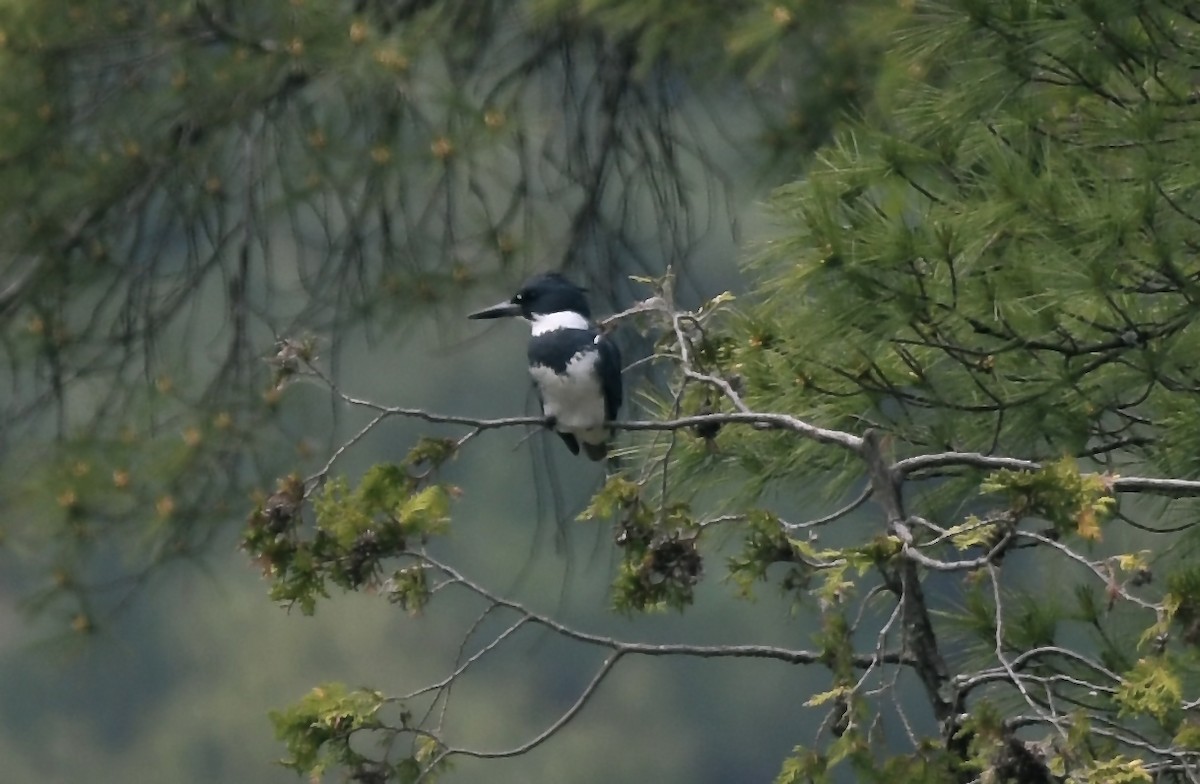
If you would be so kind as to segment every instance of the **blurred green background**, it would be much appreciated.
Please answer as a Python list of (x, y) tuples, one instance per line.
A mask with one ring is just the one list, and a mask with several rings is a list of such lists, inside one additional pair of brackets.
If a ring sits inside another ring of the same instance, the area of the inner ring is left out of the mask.
[[(24, 619), (17, 608), (29, 590), (17, 554), (4, 550), (0, 637), (0, 778), (5, 781), (177, 782), (290, 781), (296, 776), (272, 763), (283, 753), (275, 741), (265, 711), (294, 701), (318, 682), (339, 681), (401, 694), (445, 675), (475, 612), (457, 598), (436, 596), (427, 616), (412, 618), (377, 596), (336, 595), (309, 618), (273, 605), (231, 530), (202, 556), (155, 575), (112, 622), (91, 635), (71, 635), (49, 620)], [(710, 579), (687, 617), (672, 614), (626, 619), (607, 612), (606, 590), (614, 560), (608, 525), (573, 521), (573, 516), (601, 477), (595, 465), (570, 458), (552, 436), (489, 432), (450, 469), (450, 478), (467, 491), (457, 504), (451, 537), (435, 546), (475, 580), (585, 629), (627, 639), (767, 643), (806, 648), (809, 626), (769, 589), (754, 603), (735, 600), (733, 586)], [(718, 782), (772, 779), (790, 748), (816, 729), (802, 702), (826, 683), (827, 674), (771, 662), (632, 659), (626, 660), (584, 713), (556, 738), (523, 758), (489, 762), (460, 760), (449, 780)], [(524, 325), (511, 322), (479, 336), (465, 326), (443, 331), (428, 324), (402, 347), (362, 344), (343, 355), (344, 389), (372, 400), (482, 416), (512, 415), (526, 410), (528, 385), (523, 365)], [(599, 660), (597, 653), (535, 631), (523, 635), (454, 689), (449, 714), (450, 738), (477, 748), (503, 748), (533, 737), (573, 701)], [(313, 383), (289, 387), (280, 415), (295, 422), (294, 435), (318, 443), (329, 428), (344, 435), (360, 425), (353, 413), (332, 418), (328, 393)], [(400, 457), (421, 425), (390, 422), (373, 432), (338, 469), (354, 477), (369, 463)], [(535, 482), (533, 449), (547, 449), (552, 471)], [(548, 481), (556, 484), (562, 501), (557, 512)]]
[[(446, 675), (477, 609), (455, 597), (436, 597), (426, 616), (412, 618), (377, 596), (337, 594), (311, 617), (273, 605), (254, 566), (237, 548), (238, 532), (231, 526), (202, 554), (155, 573), (112, 619), (87, 636), (64, 631), (61, 619), (22, 614), (22, 606), (46, 575), (23, 568), (20, 550), (0, 549), (0, 781), (126, 782), (292, 781), (296, 775), (274, 763), (282, 755), (266, 713), (294, 701), (316, 684), (333, 680), (403, 694)], [(486, 433), (450, 467), (449, 479), (466, 490), (455, 509), (451, 537), (434, 545), (472, 579), (586, 630), (631, 640), (762, 643), (806, 648), (811, 619), (796, 618), (770, 588), (752, 604), (734, 598), (734, 586), (712, 578), (702, 587), (696, 607), (687, 614), (626, 618), (609, 613), (606, 593), (615, 563), (609, 525), (573, 519), (603, 476), (594, 464), (571, 457), (552, 436), (504, 430)], [(459, 760), (448, 780), (611, 782), (615, 781), (710, 782), (770, 780), (793, 745), (817, 730), (802, 701), (827, 684), (827, 674), (771, 662), (630, 658), (623, 662), (586, 711), (554, 739), (521, 758), (492, 761)], [(532, 403), (523, 354), (528, 328), (514, 321), (487, 328), (441, 315), (413, 323), (401, 344), (342, 333), (339, 360), (342, 390), (374, 401), (484, 417), (524, 414)], [(449, 738), (474, 748), (505, 748), (535, 736), (573, 701), (601, 659), (596, 652), (535, 631), (524, 633), (455, 688), (448, 713)], [(286, 389), (277, 416), (297, 447), (319, 465), (333, 446), (365, 424), (366, 416), (334, 405), (328, 391), (313, 381), (299, 381)], [(463, 431), (389, 419), (347, 454), (334, 472), (354, 477), (374, 462), (399, 459), (418, 434), (459, 434)], [(713, 294), (737, 284), (736, 250), (730, 233), (715, 233), (695, 255), (693, 286)], [(764, 219), (751, 202), (739, 220), (761, 232)], [(476, 292), (479, 305), (509, 293), (498, 288)], [(631, 411), (639, 391), (630, 388)]]
[[(742, 286), (738, 264), (771, 235), (761, 204), (773, 186), (793, 178), (844, 112), (869, 92), (874, 63), (870, 41), (897, 11), (854, 27), (843, 2), (731, 3), (323, 3), (277, 0), (259, 4), (59, 0), (0, 3), (0, 285), (15, 285), (0, 305), (12, 382), (0, 392), (0, 767), (1, 782), (291, 782), (266, 714), (330, 680), (402, 694), (446, 675), (479, 608), (440, 594), (426, 617), (411, 618), (374, 595), (333, 596), (311, 619), (272, 604), (254, 565), (238, 550), (239, 525), (279, 471), (311, 472), (367, 419), (334, 403), (328, 389), (300, 380), (264, 404), (273, 336), (310, 333), (344, 392), (378, 402), (483, 417), (529, 412), (524, 324), (480, 328), (462, 315), (504, 296), (529, 272), (562, 267), (597, 287), (597, 312), (632, 304), (631, 274), (678, 270), (683, 307)], [(814, 623), (766, 588), (754, 603), (735, 599), (736, 588), (710, 576), (689, 613), (628, 619), (609, 613), (606, 592), (615, 562), (610, 529), (573, 519), (603, 478), (595, 465), (572, 459), (555, 439), (506, 430), (484, 433), (448, 470), (461, 488), (450, 536), (433, 547), (480, 583), (584, 629), (632, 640), (768, 643), (805, 648)], [(790, 749), (818, 730), (802, 701), (828, 684), (828, 673), (771, 662), (625, 659), (584, 713), (549, 742), (516, 760), (458, 761), (448, 781), (715, 782), (771, 780)], [(503, 648), (455, 687), (446, 719), (449, 742), (501, 749), (534, 737), (571, 704), (598, 664), (597, 653), (530, 631)], [(373, 462), (401, 459), (416, 436), (463, 432), (389, 420), (349, 451), (334, 471), (354, 478)], [(64, 396), (51, 390), (46, 368), (64, 360), (84, 369)], [(112, 506), (109, 460), (134, 469), (133, 489)], [(112, 390), (128, 394), (111, 414), (95, 406)], [(90, 607), (88, 582), (116, 588)], [(629, 379), (627, 415), (636, 410), (638, 378)], [(796, 512), (808, 487), (777, 505)], [(63, 495), (89, 469), (91, 488)]]

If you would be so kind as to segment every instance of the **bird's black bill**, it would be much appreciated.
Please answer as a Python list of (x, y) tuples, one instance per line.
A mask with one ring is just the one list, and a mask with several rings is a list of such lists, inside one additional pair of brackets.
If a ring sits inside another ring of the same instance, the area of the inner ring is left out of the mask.
[(509, 301), (506, 301), (472, 313), (466, 317), (470, 319), (493, 319), (498, 318), (513, 317), (522, 315), (522, 311), (520, 306)]

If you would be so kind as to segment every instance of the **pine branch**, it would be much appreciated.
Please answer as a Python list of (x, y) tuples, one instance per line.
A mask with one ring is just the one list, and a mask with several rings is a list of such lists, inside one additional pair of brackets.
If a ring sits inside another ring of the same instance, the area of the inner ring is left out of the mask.
[[(1043, 469), (1043, 463), (1017, 458), (988, 455), (975, 452), (943, 452), (911, 457), (896, 462), (893, 468), (902, 478), (947, 467), (962, 467), (989, 470), (1004, 470), (1024, 472), (1034, 472)], [(1112, 491), (1119, 493), (1141, 493), (1171, 497), (1200, 497), (1200, 481), (1196, 480), (1143, 477), (1125, 477), (1113, 475), (1109, 482)]]

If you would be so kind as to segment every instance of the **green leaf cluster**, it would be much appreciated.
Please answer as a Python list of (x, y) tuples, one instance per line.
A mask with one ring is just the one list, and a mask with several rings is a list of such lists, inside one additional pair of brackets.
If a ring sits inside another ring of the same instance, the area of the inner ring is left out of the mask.
[(696, 543), (701, 531), (695, 526), (688, 504), (676, 503), (656, 506), (644, 500), (639, 484), (620, 476), (613, 476), (595, 495), (579, 519), (613, 518), (617, 532), (615, 540), (621, 551), (621, 559), (611, 591), (613, 608), (624, 613), (668, 609), (681, 610), (693, 602), (695, 588), (703, 574), (703, 559)]
[(1182, 639), (1186, 642), (1193, 645), (1200, 641), (1200, 567), (1184, 563), (1170, 573), (1167, 579), (1167, 593), (1163, 603), (1169, 611), (1169, 620), (1180, 628)]
[(971, 514), (963, 522), (947, 529), (947, 534), (956, 548), (961, 551), (977, 546), (993, 546), (996, 540), (997, 524), (991, 521), (985, 522)]
[(1076, 534), (1085, 539), (1098, 540), (1101, 536), (1099, 523), (1111, 510), (1115, 503), (1110, 484), (1102, 475), (1081, 473), (1073, 459), (1065, 458), (1047, 464), (1037, 471), (997, 471), (989, 475), (980, 487), (982, 492), (1006, 495), (1015, 517), (1035, 516), (1050, 521), (1061, 534)]
[[(318, 598), (327, 597), (327, 582), (349, 591), (382, 583), (383, 562), (406, 553), (411, 544), (444, 533), (449, 525), (451, 499), (460, 492), (454, 486), (433, 481), (436, 468), (454, 452), (443, 443), (424, 439), (412, 449), (403, 464), (378, 464), (369, 469), (355, 488), (343, 477), (330, 478), (311, 500), (313, 526), (304, 527), (302, 517), (303, 485), (296, 477), (281, 481), (280, 490), (251, 513), (242, 545), (261, 565), (271, 584), (271, 597), (277, 601), (297, 605), (304, 614), (314, 613)], [(386, 584), (389, 598), (412, 611), (420, 610), (429, 595), (423, 573), (418, 567), (398, 570)]]
[(747, 598), (751, 596), (754, 583), (767, 581), (770, 566), (783, 563), (789, 564), (788, 571), (780, 580), (781, 589), (788, 592), (798, 592), (806, 590), (811, 583), (812, 571), (806, 564), (798, 560), (796, 551), (792, 542), (784, 533), (778, 517), (764, 510), (756, 510), (749, 514), (741, 530), (742, 544), (739, 553), (729, 557), (727, 564), (728, 572), (740, 595)]
[(1168, 657), (1156, 656), (1139, 659), (1131, 670), (1122, 674), (1122, 681), (1115, 696), (1116, 701), (1120, 706), (1122, 715), (1133, 714), (1145, 714), (1164, 722), (1179, 710), (1182, 703), (1183, 687), (1175, 666)]
[(1129, 759), (1119, 756), (1111, 759), (1092, 762), (1077, 773), (1077, 780), (1085, 784), (1150, 784), (1154, 781), (1154, 777), (1145, 767), (1141, 760)]
[[(956, 784), (962, 780), (962, 766), (947, 749), (928, 745), (908, 754), (893, 754), (880, 759), (871, 753), (870, 745), (857, 733), (849, 732), (833, 740), (827, 752), (797, 746), (783, 764), (773, 784), (830, 784), (845, 780), (846, 766), (852, 771), (855, 781), (873, 784)], [(843, 762), (848, 763), (840, 770), (834, 770)]]
[(414, 565), (397, 570), (383, 584), (384, 594), (389, 601), (396, 604), (413, 615), (418, 614), (429, 600), (430, 594), (426, 570), (423, 566)]
[[(399, 784), (413, 784), (417, 781), (436, 781), (438, 774), (448, 769), (449, 763), (441, 757), (443, 746), (427, 734), (417, 732), (409, 726), (411, 717), (407, 709), (390, 701), (380, 692), (367, 689), (349, 689), (341, 683), (329, 683), (316, 687), (290, 708), (269, 713), (277, 735), (287, 749), (289, 756), (281, 760), (281, 764), (318, 782), (327, 771), (341, 769), (355, 781), (390, 781)], [(373, 740), (385, 739), (388, 748), (397, 748), (396, 740), (403, 736), (411, 737), (411, 753), (394, 761), (361, 752)], [(387, 721), (383, 715), (385, 707), (398, 716), (398, 721)]]
[(366, 763), (368, 759), (352, 749), (351, 740), (355, 732), (380, 729), (383, 725), (377, 715), (385, 703), (383, 693), (364, 689), (349, 690), (341, 683), (330, 683), (316, 687), (291, 708), (269, 713), (278, 738), (285, 743), (290, 756), (281, 762), (286, 766), (318, 778), (327, 768), (341, 766), (353, 770)]

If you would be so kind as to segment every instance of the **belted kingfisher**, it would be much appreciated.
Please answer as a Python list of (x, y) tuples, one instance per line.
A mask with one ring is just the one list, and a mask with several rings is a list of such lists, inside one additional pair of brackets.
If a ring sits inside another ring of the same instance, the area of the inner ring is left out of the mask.
[(470, 314), (471, 320), (520, 316), (531, 322), (532, 334), (528, 346), (529, 371), (536, 385), (544, 416), (574, 455), (579, 453), (580, 443), (590, 460), (599, 461), (606, 457), (611, 433), (602, 423), (614, 420), (622, 402), (621, 358), (616, 344), (591, 321), (589, 307), (583, 290), (556, 272), (534, 276), (509, 300)]

